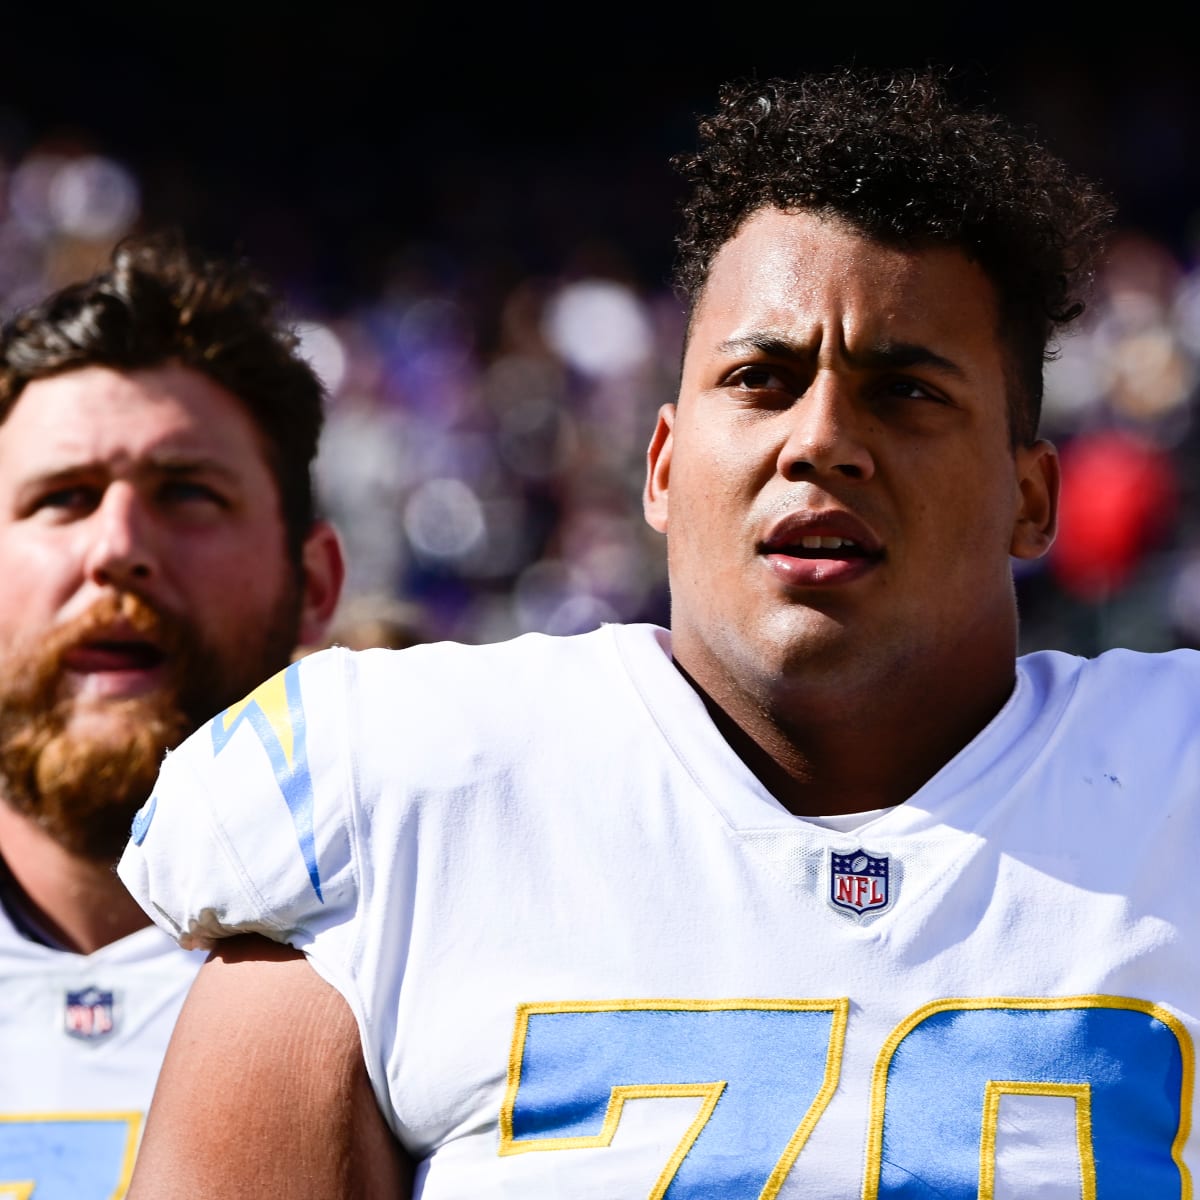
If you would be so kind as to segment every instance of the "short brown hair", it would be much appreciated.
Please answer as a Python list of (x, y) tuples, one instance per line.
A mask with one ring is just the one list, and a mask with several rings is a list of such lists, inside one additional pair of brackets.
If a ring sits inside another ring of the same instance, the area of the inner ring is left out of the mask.
[(209, 377), (241, 401), (261, 434), (268, 464), (277, 483), (290, 556), (295, 564), (316, 516), (312, 470), (323, 420), (324, 389), (312, 366), (298, 354), (298, 337), (283, 318), (281, 300), (244, 260), (220, 258), (203, 253), (173, 233), (130, 238), (115, 247), (108, 267), (88, 280), (64, 287), (41, 302), (10, 317), (0, 329), (0, 422), (6, 419), (28, 382), (90, 365), (126, 371), (149, 368), (174, 360)]

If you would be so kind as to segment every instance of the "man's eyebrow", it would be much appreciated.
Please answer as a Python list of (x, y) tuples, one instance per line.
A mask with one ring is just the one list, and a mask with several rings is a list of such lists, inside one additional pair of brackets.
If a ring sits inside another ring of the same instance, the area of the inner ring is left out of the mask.
[(53, 485), (58, 483), (74, 481), (87, 476), (95, 474), (97, 467), (96, 463), (73, 463), (67, 466), (59, 467), (47, 466), (43, 468), (30, 467), (20, 481), (22, 486), (39, 485)]
[(966, 372), (955, 362), (918, 343), (881, 342), (863, 349), (846, 355), (855, 366), (877, 369), (901, 369), (915, 367), (927, 367), (964, 380)]
[[(964, 380), (967, 374), (957, 363), (918, 343), (881, 341), (862, 349), (847, 352), (846, 357), (852, 366), (862, 369), (886, 370), (919, 367), (929, 368)], [(776, 334), (766, 333), (753, 333), (729, 339), (718, 344), (716, 350), (721, 356), (752, 351), (774, 358), (811, 363), (815, 353), (813, 347)]]
[(222, 476), (230, 480), (239, 480), (242, 474), (220, 460), (212, 457), (182, 453), (166, 452), (154, 455), (145, 464), (148, 470), (174, 476), (185, 475), (205, 474)]
[(813, 349), (780, 335), (765, 333), (751, 333), (724, 340), (714, 348), (719, 355), (734, 355), (753, 351), (773, 357), (801, 360), (812, 359)]
[[(235, 483), (242, 477), (240, 473), (218, 459), (207, 456), (184, 453), (165, 452), (141, 461), (135, 470), (135, 474), (156, 474), (174, 477), (201, 475), (218, 476)], [(34, 469), (21, 482), (21, 487), (45, 487), (110, 477), (113, 473), (112, 464), (101, 459), (75, 461), (61, 466), (48, 465), (43, 469)]]

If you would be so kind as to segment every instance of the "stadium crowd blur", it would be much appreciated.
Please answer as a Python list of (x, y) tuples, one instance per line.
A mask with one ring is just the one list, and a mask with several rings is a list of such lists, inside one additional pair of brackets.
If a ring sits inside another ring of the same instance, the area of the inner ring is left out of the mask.
[[(575, 632), (608, 620), (666, 620), (664, 547), (641, 519), (640, 497), (645, 447), (656, 407), (673, 395), (682, 334), (681, 309), (662, 278), (650, 278), (616, 245), (582, 245), (554, 268), (511, 274), (504, 288), (487, 288), (451, 246), (401, 245), (382, 285), (325, 305), (293, 278), (286, 281), (307, 352), (330, 389), (330, 408), (317, 479), (323, 505), (345, 534), (349, 563), (344, 639), (397, 643), (434, 638), (489, 642), (528, 630)], [(1200, 264), (1156, 235), (1123, 227), (1087, 318), (1048, 370), (1043, 429), (1065, 456), (1061, 534), (1053, 555), (1020, 574), (1023, 649), (1053, 647), (1089, 653), (1117, 643), (1147, 650), (1200, 644), (1200, 498), (1194, 481), (1200, 449)], [(142, 182), (133, 169), (91, 146), (30, 145), (0, 161), (0, 309), (5, 313), (97, 265), (115, 239), (142, 226)]]

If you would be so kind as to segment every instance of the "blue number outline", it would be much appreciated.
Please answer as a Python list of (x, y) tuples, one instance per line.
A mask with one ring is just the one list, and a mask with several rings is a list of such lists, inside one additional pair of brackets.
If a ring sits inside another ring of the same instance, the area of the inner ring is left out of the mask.
[(1076, 1147), (1081, 1167), (1081, 1200), (1096, 1200), (1096, 1176), (1092, 1137), (1091, 1108), (1091, 1084), (1055, 1083), (1011, 1081), (988, 1081), (985, 1086), (983, 1128), (980, 1141), (979, 1200), (994, 1200), (996, 1142), (1001, 1100), (1004, 1095), (1041, 1095), (1067, 1098), (1075, 1101)]
[(676, 1146), (655, 1183), (648, 1200), (661, 1200), (724, 1093), (728, 1080), (680, 1084), (613, 1085), (600, 1133), (596, 1135), (516, 1139), (513, 1132), (514, 1113), (530, 1016), (541, 1014), (644, 1011), (716, 1012), (721, 1011), (770, 1011), (829, 1012), (831, 1018), (822, 1083), (769, 1175), (760, 1194), (760, 1200), (773, 1200), (837, 1087), (849, 1012), (848, 998), (827, 999), (736, 999), (716, 1000), (674, 999), (546, 1002), (521, 1003), (518, 1007), (508, 1065), (507, 1086), (499, 1117), (500, 1141), (498, 1152), (501, 1156), (565, 1149), (607, 1147), (615, 1135), (626, 1099), (696, 1096), (704, 1099), (699, 1112)]
[[(876, 1060), (872, 1078), (866, 1161), (862, 1194), (863, 1200), (878, 1200), (882, 1169), (884, 1125), (888, 1075), (892, 1059), (903, 1040), (929, 1017), (947, 1011), (1022, 1010), (1046, 1011), (1085, 1008), (1103, 1008), (1139, 1012), (1154, 1018), (1169, 1029), (1178, 1043), (1182, 1066), (1179, 1103), (1179, 1122), (1169, 1155), (1179, 1171), (1181, 1185), (1180, 1200), (1193, 1200), (1192, 1179), (1182, 1155), (1190, 1130), (1195, 1071), (1195, 1059), (1191, 1038), (1181, 1020), (1161, 1005), (1129, 997), (1095, 994), (1051, 998), (1023, 997), (947, 998), (926, 1004), (907, 1017), (889, 1034)], [(980, 1142), (979, 1200), (992, 1200), (994, 1186), (995, 1120), (984, 1125)], [(1084, 1200), (1096, 1200), (1096, 1178), (1091, 1145), (1089, 1089), (1086, 1113), (1077, 1112), (1077, 1138), (1087, 1137), (1087, 1152), (1080, 1155)], [(1065, 1095), (1071, 1085), (1060, 1083), (1038, 1085), (1008, 1081), (992, 1081), (991, 1092), (998, 1110), (1000, 1091)], [(1088, 1126), (1086, 1130), (1080, 1124), (1086, 1119)]]
[[(112, 1111), (80, 1111), (13, 1113), (0, 1113), (0, 1123), (7, 1125), (56, 1124), (77, 1123), (82, 1124), (125, 1123), (126, 1137), (119, 1175), (115, 1188), (106, 1200), (121, 1200), (126, 1195), (130, 1182), (140, 1138), (140, 1131), (144, 1113), (134, 1110), (116, 1110)], [(35, 1180), (0, 1180), (0, 1195), (7, 1189), (16, 1189), (11, 1200), (27, 1200), (34, 1195), (39, 1181)]]

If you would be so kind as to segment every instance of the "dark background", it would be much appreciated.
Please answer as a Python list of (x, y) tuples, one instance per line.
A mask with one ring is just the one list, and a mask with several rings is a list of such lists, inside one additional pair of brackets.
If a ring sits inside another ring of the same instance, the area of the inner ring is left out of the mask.
[(673, 181), (665, 160), (689, 143), (694, 115), (709, 108), (722, 78), (785, 73), (855, 61), (881, 66), (934, 65), (952, 69), (960, 91), (1031, 122), (1072, 162), (1101, 176), (1120, 199), (1124, 221), (1147, 228), (1189, 253), (1200, 180), (1200, 74), (1195, 63), (1195, 19), (1142, 6), (1080, 9), (958, 5), (822, 10), (810, 5), (615, 4), (476, 8), (457, 5), (314, 7), (248, 1), (184, 7), (120, 5), (8, 12), (0, 96), (9, 153), (47, 136), (91, 142), (135, 167), (143, 177), (145, 215), (150, 222), (177, 221), (213, 244), (241, 245), (271, 268), (328, 290), (330, 300), (378, 282), (384, 259), (399, 242), (428, 238), (488, 249), (503, 242), (539, 267), (572, 250), (582, 232), (614, 239), (650, 271), (665, 270), (673, 226)]
[[(1020, 579), (1027, 642), (1091, 651), (1118, 640), (1154, 648), (1200, 641), (1200, 508), (1194, 488), (1199, 337), (1185, 345), (1171, 308), (1193, 281), (1200, 238), (1200, 76), (1194, 60), (1196, 18), (1150, 7), (902, 6), (891, 9), (740, 4), (316, 7), (248, 2), (193, 6), (28, 7), (6, 13), (0, 81), (0, 207), (18, 168), (40, 158), (97, 154), (122, 164), (138, 182), (141, 229), (173, 225), (212, 250), (246, 253), (282, 290), (297, 313), (334, 331), (352, 362), (368, 362), (331, 401), (334, 423), (365, 406), (397, 436), (398, 453), (436, 466), (359, 487), (353, 505), (343, 499), (357, 468), (333, 467), (329, 504), (354, 536), (368, 518), (411, 542), (411, 497), (430, 478), (459, 480), (496, 553), (434, 558), (406, 544), (351, 587), (415, 599), (430, 631), (479, 641), (534, 627), (576, 628), (607, 618), (666, 620), (660, 546), (641, 529), (636, 495), (640, 453), (657, 403), (670, 398), (678, 334), (667, 288), (678, 195), (668, 157), (689, 147), (696, 115), (711, 108), (721, 80), (790, 73), (845, 64), (938, 67), (963, 97), (1003, 110), (1105, 185), (1119, 204), (1121, 232), (1144, 239), (1129, 271), (1157, 307), (1150, 331), (1173, 346), (1182, 380), (1168, 419), (1135, 417), (1098, 370), (1095, 401), (1050, 431), (1062, 445), (1101, 431), (1131, 432), (1164, 458), (1170, 493), (1135, 554), (1138, 571), (1082, 588), (1047, 567)], [(618, 280), (659, 328), (657, 358), (634, 380), (583, 380), (538, 340), (537, 313), (569, 281)], [(9, 308), (102, 262), (108, 245), (18, 232), (0, 220), (1, 301)], [(515, 366), (541, 371), (559, 423), (538, 433), (557, 456), (549, 478), (505, 460), (493, 380)], [(578, 449), (609, 436), (614, 389), (625, 388), (637, 428), (613, 460), (598, 464)], [(1146, 329), (1132, 326), (1120, 287), (1097, 309), (1115, 330), (1097, 352), (1111, 375), (1114, 339), (1143, 354)], [(610, 583), (581, 581), (577, 569), (636, 573), (644, 582), (632, 595)], [(433, 300), (450, 316), (413, 334), (407, 317)], [(622, 566), (588, 567), (601, 549)]]

